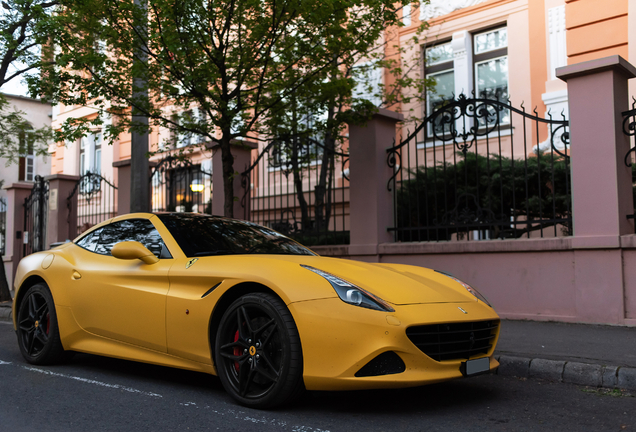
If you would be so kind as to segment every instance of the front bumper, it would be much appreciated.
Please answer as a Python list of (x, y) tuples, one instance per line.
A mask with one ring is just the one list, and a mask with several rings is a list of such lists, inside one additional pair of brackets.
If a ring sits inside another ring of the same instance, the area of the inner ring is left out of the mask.
[[(481, 302), (444, 303), (395, 306), (395, 312), (389, 313), (366, 309), (346, 304), (337, 298), (332, 298), (293, 303), (288, 306), (299, 330), (303, 351), (305, 387), (310, 390), (342, 390), (411, 387), (462, 377), (461, 364), (467, 359), (435, 361), (418, 349), (406, 335), (406, 329), (411, 326), (431, 324), (491, 320), (499, 319), (493, 309)], [(388, 351), (395, 351), (405, 364), (404, 372), (388, 375), (356, 377), (358, 371), (377, 356)], [(471, 358), (489, 357), (490, 370), (497, 368), (499, 364), (492, 356), (499, 336), (498, 329), (488, 354), (478, 354)]]

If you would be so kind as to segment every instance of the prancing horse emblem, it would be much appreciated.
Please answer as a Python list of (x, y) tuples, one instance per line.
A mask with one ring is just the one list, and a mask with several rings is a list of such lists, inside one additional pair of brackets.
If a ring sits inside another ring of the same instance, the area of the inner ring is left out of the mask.
[(186, 269), (190, 268), (197, 260), (198, 262), (198, 258), (193, 258), (188, 261), (186, 265)]
[(459, 310), (465, 314), (468, 314), (468, 312), (462, 308), (460, 307), (458, 307)]

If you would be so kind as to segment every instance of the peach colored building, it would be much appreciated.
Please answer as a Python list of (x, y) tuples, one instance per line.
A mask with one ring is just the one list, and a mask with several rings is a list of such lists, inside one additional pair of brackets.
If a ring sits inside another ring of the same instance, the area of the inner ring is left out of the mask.
[(421, 22), (425, 21), (430, 25), (419, 41), (419, 46), (410, 48), (412, 54), (428, 59), (422, 69), (425, 75), (437, 82), (436, 94), (427, 94), (427, 103), (402, 106), (400, 111), (423, 115), (435, 107), (438, 98), (474, 92), (478, 96), (497, 94), (501, 98), (509, 97), (513, 106), (523, 105), (531, 111), (535, 106), (540, 116), (550, 111), (553, 116), (568, 113), (567, 84), (556, 77), (555, 70), (559, 67), (617, 54), (631, 62), (636, 63), (636, 2), (624, 0), (433, 0), (421, 7), (416, 2), (403, 10), (404, 27), (399, 29), (399, 44), (405, 48)]
[[(529, 113), (536, 107), (537, 114), (544, 117), (548, 112), (555, 118), (568, 117), (568, 96), (566, 83), (556, 77), (555, 68), (616, 53), (636, 63), (636, 35), (632, 29), (636, 28), (636, 2), (624, 0), (433, 0), (422, 8), (416, 2), (404, 8), (403, 15), (404, 26), (397, 30), (397, 42), (406, 47), (421, 22), (426, 21), (430, 25), (417, 44), (408, 46), (409, 55), (429, 59), (419, 70), (437, 82), (436, 91), (427, 93), (427, 101), (397, 107), (402, 113), (422, 116), (434, 109), (440, 98), (463, 93), (504, 99), (509, 97), (513, 106), (524, 106)], [(103, 144), (101, 130), (97, 129), (82, 140), (52, 146), (51, 174), (80, 175), (87, 171), (97, 172), (117, 185), (119, 166), (130, 158), (130, 135), (124, 134), (112, 145)], [(294, 189), (289, 179), (280, 175), (264, 158), (259, 173), (267, 172), (268, 181), (259, 180), (251, 187), (263, 189), (252, 193), (262, 197), (271, 196), (270, 191)], [(56, 106), (53, 110), (53, 127), (60, 125), (66, 118), (97, 115), (92, 108)], [(207, 175), (188, 181), (204, 183), (194, 210), (206, 210), (211, 198), (211, 181)], [(191, 140), (171, 136), (170, 131), (157, 129), (150, 136), (151, 150), (159, 149), (164, 141), (177, 138), (181, 145), (187, 145)], [(191, 156), (193, 164), (208, 173), (212, 171), (211, 150), (196, 150)], [(537, 138), (534, 130), (528, 132), (533, 142), (539, 142), (541, 147), (547, 146), (548, 130), (542, 127)], [(154, 208), (166, 208), (161, 188), (154, 188), (153, 201)], [(342, 196), (348, 196), (348, 184), (342, 174), (344, 167), (336, 171), (336, 182), (344, 191)], [(178, 209), (183, 197), (179, 195), (173, 198)], [(348, 212), (343, 204), (341, 215), (348, 218)], [(166, 154), (153, 157), (156, 162)], [(265, 223), (269, 215), (258, 219)]]

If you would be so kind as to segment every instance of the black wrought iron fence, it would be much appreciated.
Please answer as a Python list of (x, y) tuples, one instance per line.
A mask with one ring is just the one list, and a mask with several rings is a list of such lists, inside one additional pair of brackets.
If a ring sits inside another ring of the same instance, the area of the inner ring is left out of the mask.
[(6, 254), (6, 232), (7, 210), (7, 204), (6, 199), (0, 197), (0, 257)]
[[(626, 166), (630, 167), (632, 171), (632, 185), (636, 185), (636, 106), (636, 98), (633, 98), (632, 109), (622, 113), (623, 119), (623, 131), (625, 135), (627, 135), (630, 141), (630, 149), (625, 156), (625, 162)], [(634, 219), (636, 215), (636, 186), (632, 186), (634, 205), (634, 213), (627, 215), (627, 219)]]
[(287, 138), (273, 141), (263, 149), (253, 161), (252, 165), (241, 174), (245, 193), (241, 202), (243, 206), (245, 219), (270, 227), (306, 245), (349, 244), (349, 189), (348, 170), (349, 154), (329, 148), (317, 140), (305, 138)]
[[(87, 172), (80, 177), (72, 191), (67, 198), (67, 206), (71, 211), (71, 206), (77, 205), (77, 221), (76, 226), (70, 226), (71, 235), (77, 235), (93, 226), (117, 215), (117, 187), (98, 173)], [(69, 211), (69, 219), (71, 212)]]
[(201, 164), (193, 164), (191, 160), (172, 156), (168, 156), (160, 161), (153, 169), (150, 180), (152, 193), (151, 204), (152, 211), (168, 211), (195, 212), (212, 214), (212, 173), (203, 168)]
[(460, 95), (457, 99), (445, 101), (439, 109), (429, 115), (404, 140), (388, 149), (388, 165), (394, 168), (394, 174), (388, 184), (389, 190), (394, 191), (395, 226), (389, 229), (394, 232), (396, 241), (437, 241), (556, 236), (572, 235), (568, 122), (565, 118), (555, 119), (549, 114), (546, 119), (539, 117), (536, 110), (531, 114), (503, 102)]
[(48, 215), (49, 182), (37, 174), (34, 180), (34, 186), (29, 196), (25, 200), (24, 204), (25, 214), (23, 236), (23, 257), (33, 253), (45, 250), (47, 248), (46, 241), (46, 231)]

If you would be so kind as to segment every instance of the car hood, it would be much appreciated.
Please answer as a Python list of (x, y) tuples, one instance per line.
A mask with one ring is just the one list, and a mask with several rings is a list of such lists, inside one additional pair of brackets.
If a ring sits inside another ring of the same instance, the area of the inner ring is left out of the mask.
[[(396, 305), (435, 303), (475, 302), (476, 298), (457, 282), (446, 275), (427, 268), (405, 265), (368, 263), (356, 261), (323, 257), (293, 257), (285, 256), (284, 260), (292, 264), (307, 265), (332, 274), (351, 283), (367, 290), (385, 300)], [(308, 270), (307, 278), (319, 278), (328, 283), (324, 278)]]

